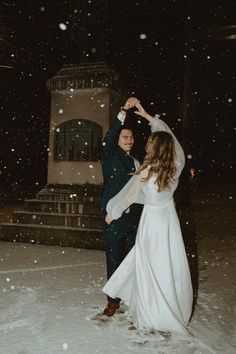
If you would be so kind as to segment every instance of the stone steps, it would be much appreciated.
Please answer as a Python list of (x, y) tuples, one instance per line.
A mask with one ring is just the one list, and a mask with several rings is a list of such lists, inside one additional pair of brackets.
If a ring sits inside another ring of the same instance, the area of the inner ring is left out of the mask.
[(50, 225), (61, 226), (74, 227), (89, 228), (101, 230), (102, 228), (102, 218), (101, 216), (82, 214), (75, 214), (57, 213), (53, 213), (29, 211), (14, 211), (12, 219), (13, 223), (29, 224)]
[(102, 213), (99, 208), (99, 203), (100, 187), (94, 186), (47, 185), (40, 191), (36, 195), (35, 199), (25, 199), (24, 210), (13, 212), (12, 223), (5, 223), (0, 225), (0, 240), (4, 241), (25, 242), (31, 242), (45, 244), (100, 249), (104, 249), (104, 241), (102, 231)]
[(1, 241), (7, 241), (33, 243), (43, 244), (50, 245), (56, 245), (74, 247), (93, 249), (104, 249), (104, 241), (102, 231), (97, 229), (92, 229), (86, 228), (49, 225), (21, 224), (23, 223), (2, 223), (0, 229), (0, 237)]
[(101, 210), (100, 212), (98, 203), (88, 202), (81, 202), (67, 201), (63, 200), (63, 201), (48, 200), (30, 199), (26, 199), (25, 202), (25, 206), (26, 210), (30, 211), (43, 212), (66, 213), (67, 214), (83, 214), (102, 215)]
[(65, 201), (82, 202), (97, 202), (98, 204), (99, 198), (94, 197), (90, 196), (85, 196), (81, 197), (81, 196), (75, 193), (67, 194), (69, 193), (53, 193), (49, 194), (39, 193), (36, 196), (37, 200), (44, 200), (61, 201)]
[(89, 201), (91, 202), (95, 200), (99, 200), (100, 199), (101, 191), (101, 186), (93, 185), (59, 185), (61, 186), (55, 185), (46, 185), (42, 190), (37, 193), (37, 199), (45, 199), (64, 200), (85, 201)]

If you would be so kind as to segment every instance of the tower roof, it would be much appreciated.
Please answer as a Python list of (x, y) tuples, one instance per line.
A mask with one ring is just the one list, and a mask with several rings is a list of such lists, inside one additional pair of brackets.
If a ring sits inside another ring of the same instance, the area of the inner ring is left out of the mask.
[(113, 67), (104, 62), (98, 62), (94, 63), (82, 63), (78, 65), (70, 64), (64, 65), (56, 74), (56, 75), (47, 81), (48, 87), (50, 91), (57, 90), (64, 90), (72, 88), (74, 89), (83, 88), (106, 87), (112, 87), (118, 90), (118, 91), (122, 89), (122, 85), (120, 76)]

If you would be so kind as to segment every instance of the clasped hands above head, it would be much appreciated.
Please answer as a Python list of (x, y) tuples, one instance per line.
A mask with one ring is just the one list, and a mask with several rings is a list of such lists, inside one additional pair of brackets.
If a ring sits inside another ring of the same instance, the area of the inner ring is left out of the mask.
[(125, 111), (129, 110), (131, 108), (135, 107), (136, 105), (137, 104), (141, 102), (136, 98), (134, 97), (129, 97), (126, 101), (124, 106), (121, 108)]
[(125, 103), (125, 104), (121, 109), (125, 112), (129, 110), (131, 108), (135, 107), (138, 109), (134, 113), (148, 120), (149, 121), (153, 118), (145, 111), (140, 102), (136, 97), (129, 97)]

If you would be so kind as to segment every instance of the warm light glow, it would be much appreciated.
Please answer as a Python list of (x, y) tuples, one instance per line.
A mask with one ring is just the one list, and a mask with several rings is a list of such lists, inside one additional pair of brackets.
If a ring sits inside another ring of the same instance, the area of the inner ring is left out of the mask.
[(4, 65), (0, 65), (0, 68), (13, 69), (15, 68), (12, 66)]

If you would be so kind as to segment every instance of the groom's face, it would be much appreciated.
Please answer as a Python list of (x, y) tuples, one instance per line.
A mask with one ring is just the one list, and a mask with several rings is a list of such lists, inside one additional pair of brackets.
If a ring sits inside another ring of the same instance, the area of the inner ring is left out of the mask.
[(118, 145), (121, 149), (127, 153), (131, 150), (134, 143), (134, 139), (133, 132), (131, 130), (127, 129), (122, 129), (120, 133), (118, 141)]

